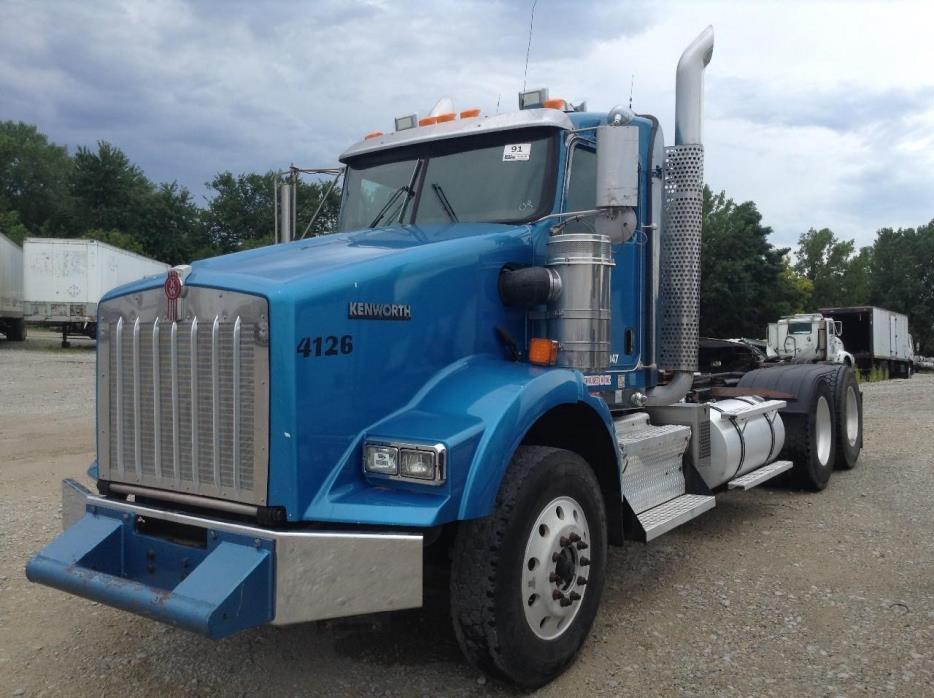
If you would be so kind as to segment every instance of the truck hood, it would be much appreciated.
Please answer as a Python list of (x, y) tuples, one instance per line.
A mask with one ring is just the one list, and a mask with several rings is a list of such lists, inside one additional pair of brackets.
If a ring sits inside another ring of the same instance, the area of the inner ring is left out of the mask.
[[(445, 225), (419, 226), (405, 225), (336, 233), (279, 245), (273, 245), (194, 262), (186, 284), (227, 289), (262, 295), (271, 299), (283, 292), (291, 295), (308, 282), (325, 276), (342, 277), (349, 270), (362, 271), (361, 267), (373, 264), (392, 265), (422, 258), (426, 255), (442, 257), (446, 252), (461, 253), (472, 247), (487, 249), (490, 235), (517, 234), (527, 239), (532, 235), (530, 227), (499, 224), (456, 223)], [(160, 286), (165, 276), (151, 276), (109, 291), (102, 300)]]
[[(397, 226), (338, 233), (232, 254), (195, 263), (188, 282), (195, 285), (228, 287), (274, 295), (274, 288), (301, 284), (324, 274), (341, 276), (351, 269), (360, 272), (362, 266), (403, 264), (408, 258), (426, 255), (444, 256), (445, 252), (474, 246), (476, 238), (485, 238), (491, 234), (515, 231), (515, 226), (492, 224), (469, 224), (461, 223), (439, 226)], [(488, 243), (480, 243), (479, 247), (486, 247)]]

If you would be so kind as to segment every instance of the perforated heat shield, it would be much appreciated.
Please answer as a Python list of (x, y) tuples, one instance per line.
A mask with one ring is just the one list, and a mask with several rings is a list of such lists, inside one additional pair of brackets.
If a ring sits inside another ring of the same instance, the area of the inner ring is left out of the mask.
[(661, 240), (661, 287), (657, 326), (658, 340), (657, 361), (659, 368), (667, 370), (697, 371), (698, 359), (703, 183), (703, 146), (698, 144), (666, 147), (664, 231)]

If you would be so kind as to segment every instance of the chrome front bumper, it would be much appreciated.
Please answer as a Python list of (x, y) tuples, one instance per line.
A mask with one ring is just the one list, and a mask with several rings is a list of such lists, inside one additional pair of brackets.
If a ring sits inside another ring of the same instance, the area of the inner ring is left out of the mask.
[(280, 625), (421, 606), (423, 543), (421, 534), (330, 532), (294, 530), (277, 531), (107, 499), (94, 495), (72, 479), (63, 482), (63, 533), (26, 565), (28, 579), (217, 638), (269, 622)]

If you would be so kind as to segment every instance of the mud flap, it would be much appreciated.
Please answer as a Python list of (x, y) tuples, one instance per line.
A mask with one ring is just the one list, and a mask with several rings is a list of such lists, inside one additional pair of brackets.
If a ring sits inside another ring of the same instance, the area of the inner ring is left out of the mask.
[(273, 620), (274, 614), (274, 542), (218, 530), (159, 531), (160, 535), (149, 535), (144, 518), (100, 507), (89, 507), (87, 513), (30, 560), (25, 570), (29, 580), (218, 639)]

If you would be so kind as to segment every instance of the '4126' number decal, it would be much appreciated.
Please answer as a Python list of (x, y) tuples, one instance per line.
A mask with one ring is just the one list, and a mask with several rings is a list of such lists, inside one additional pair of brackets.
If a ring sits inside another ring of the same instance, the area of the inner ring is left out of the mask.
[(302, 355), (304, 358), (326, 356), (335, 356), (341, 354), (351, 354), (353, 350), (353, 341), (351, 335), (345, 335), (340, 337), (333, 336), (315, 337), (314, 338), (306, 337), (301, 338), (297, 348), (297, 353)]

